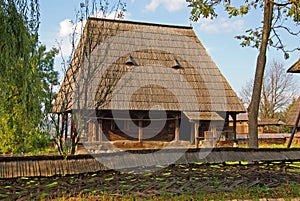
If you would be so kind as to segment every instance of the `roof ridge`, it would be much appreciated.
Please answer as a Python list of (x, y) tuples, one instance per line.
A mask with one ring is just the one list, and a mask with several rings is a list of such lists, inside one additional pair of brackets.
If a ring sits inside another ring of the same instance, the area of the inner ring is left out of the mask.
[(163, 24), (157, 23), (145, 22), (135, 21), (119, 19), (111, 19), (95, 17), (88, 17), (88, 20), (95, 20), (100, 21), (115, 22), (127, 24), (131, 24), (148, 25), (154, 26), (167, 27), (171, 28), (188, 29), (193, 29), (193, 27), (192, 26), (176, 25)]

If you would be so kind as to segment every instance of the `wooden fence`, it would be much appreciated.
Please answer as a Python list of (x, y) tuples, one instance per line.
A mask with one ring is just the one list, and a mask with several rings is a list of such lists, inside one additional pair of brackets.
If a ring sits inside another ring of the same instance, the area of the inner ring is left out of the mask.
[(262, 161), (300, 161), (300, 149), (253, 149), (231, 148), (223, 148), (205, 149), (191, 149), (185, 150), (177, 149), (153, 150), (139, 150), (111, 153), (106, 153), (91, 155), (76, 155), (65, 158), (63, 156), (51, 155), (27, 156), (0, 156), (0, 178), (34, 177), (39, 177), (59, 175), (77, 174), (91, 172), (95, 172), (110, 169), (116, 169), (131, 168), (143, 166), (168, 165), (174, 163), (183, 163), (181, 164), (200, 162), (214, 163), (231, 162), (236, 162), (243, 161), (247, 162)]

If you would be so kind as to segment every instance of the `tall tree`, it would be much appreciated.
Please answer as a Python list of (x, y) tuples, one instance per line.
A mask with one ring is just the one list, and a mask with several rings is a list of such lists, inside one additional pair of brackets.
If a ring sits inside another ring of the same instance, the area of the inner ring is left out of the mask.
[[(259, 118), (274, 118), (278, 117), (279, 113), (283, 112), (291, 103), (296, 97), (298, 90), (299, 85), (297, 81), (293, 75), (285, 72), (285, 69), (283, 64), (274, 60), (267, 68), (263, 81), (261, 96), (262, 97), (260, 102), (259, 111)], [(245, 85), (240, 92), (240, 96), (243, 101), (245, 105), (249, 106), (251, 100), (253, 88), (253, 81), (248, 81)]]
[[(284, 31), (294, 36), (299, 34), (299, 31), (293, 31), (291, 24), (287, 23), (291, 21), (297, 24), (295, 29), (298, 29), (297, 26), (300, 20), (300, 0), (243, 0), (240, 4), (235, 2), (231, 4), (231, 0), (186, 0), (192, 8), (191, 15), (191, 19), (195, 21), (199, 20), (200, 17), (211, 18), (217, 17), (216, 6), (222, 4), (230, 17), (242, 15), (241, 16), (248, 14), (251, 9), (260, 9), (263, 14), (262, 26), (254, 29), (247, 30), (247, 35), (237, 36), (237, 38), (242, 40), (241, 46), (250, 46), (258, 48), (259, 53), (257, 58), (253, 89), (251, 101), (248, 108), (249, 118), (249, 147), (254, 148), (258, 148), (258, 139), (257, 120), (264, 74), (267, 57), (267, 49), (269, 45), (283, 51), (285, 57), (287, 60), (290, 51), (299, 50), (299, 47), (287, 49), (279, 32)], [(238, 6), (231, 5), (233, 4)]]
[(45, 47), (40, 45), (38, 39), (39, 15), (39, 5), (37, 0), (0, 0), (0, 19), (1, 23), (0, 32), (0, 95), (0, 152), (6, 153), (25, 152), (32, 151), (45, 144), (47, 137), (43, 127), (47, 104), (48, 99), (46, 94), (49, 92), (50, 85), (57, 85), (57, 73), (53, 69), (53, 60), (57, 51), (54, 49), (46, 53)]

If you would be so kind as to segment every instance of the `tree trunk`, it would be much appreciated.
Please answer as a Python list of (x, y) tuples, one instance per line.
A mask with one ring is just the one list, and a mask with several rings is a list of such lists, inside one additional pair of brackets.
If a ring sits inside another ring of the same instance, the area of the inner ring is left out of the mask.
[(253, 90), (251, 101), (248, 109), (249, 121), (249, 148), (258, 148), (258, 129), (257, 127), (258, 123), (257, 116), (258, 118), (259, 105), (261, 97), (261, 93), (264, 74), (266, 62), (266, 54), (268, 43), (269, 38), (271, 30), (272, 23), (273, 9), (274, 4), (273, 0), (265, 0), (264, 3), (264, 14), (262, 36), (262, 40), (260, 46), (259, 54), (257, 59), (256, 70), (254, 81), (254, 85)]

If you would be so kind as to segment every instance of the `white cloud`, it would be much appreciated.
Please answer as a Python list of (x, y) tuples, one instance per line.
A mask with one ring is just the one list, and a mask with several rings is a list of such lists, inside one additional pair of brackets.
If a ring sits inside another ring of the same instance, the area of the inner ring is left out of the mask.
[(153, 12), (161, 5), (162, 5), (170, 12), (176, 11), (182, 9), (185, 5), (186, 1), (184, 0), (155, 0), (151, 0), (151, 2), (145, 6), (144, 10)]
[(61, 21), (59, 25), (60, 25), (59, 36), (64, 37), (64, 36), (68, 36), (72, 31), (73, 27), (73, 24), (71, 20), (70, 19), (66, 19), (62, 21)]
[(200, 30), (205, 32), (208, 33), (229, 33), (241, 31), (244, 29), (244, 21), (240, 19), (238, 20), (231, 20), (224, 18), (220, 18), (220, 19), (216, 21), (217, 20), (203, 19), (199, 20), (200, 28)]
[[(86, 20), (78, 22), (79, 23), (74, 24), (72, 20), (68, 19), (65, 19), (59, 23), (59, 27), (60, 27), (57, 40), (59, 42), (60, 50), (61, 48), (61, 52), (60, 54), (64, 56), (64, 57), (69, 56), (74, 48), (73, 46), (72, 48), (72, 40), (76, 41), (75, 42), (75, 46), (76, 46), (85, 25), (86, 21)], [(116, 11), (105, 15), (101, 12), (98, 11), (94, 13), (93, 17), (103, 18), (112, 19), (116, 19), (120, 11)], [(131, 14), (125, 11), (124, 15), (124, 19), (127, 19)], [(73, 38), (72, 34), (75, 33), (74, 38)]]

